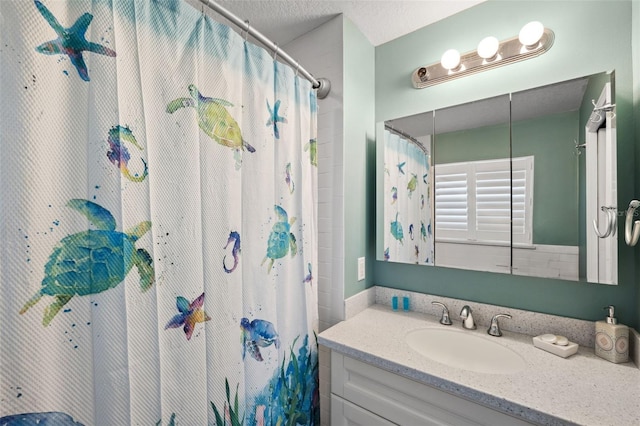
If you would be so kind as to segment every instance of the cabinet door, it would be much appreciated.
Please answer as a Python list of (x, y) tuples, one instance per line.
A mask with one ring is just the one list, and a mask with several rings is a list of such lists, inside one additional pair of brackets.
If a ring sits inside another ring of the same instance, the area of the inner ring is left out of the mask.
[(345, 400), (335, 395), (331, 395), (331, 426), (390, 426), (395, 424), (390, 422), (383, 418)]
[(350, 402), (397, 424), (411, 426), (419, 425), (441, 426), (445, 425), (456, 426), (513, 426), (532, 425), (530, 423), (476, 403), (409, 379), (332, 351), (331, 366), (331, 387), (332, 395), (339, 396)]

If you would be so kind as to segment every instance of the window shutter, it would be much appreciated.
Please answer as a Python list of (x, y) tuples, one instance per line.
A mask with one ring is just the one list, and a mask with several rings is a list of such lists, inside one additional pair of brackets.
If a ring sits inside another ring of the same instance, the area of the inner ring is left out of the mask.
[(467, 168), (462, 164), (447, 164), (436, 166), (435, 177), (435, 212), (436, 238), (452, 238), (456, 239), (467, 238), (470, 231), (469, 227), (471, 222), (469, 215), (470, 196), (469, 185), (469, 174)]
[(512, 209), (513, 222), (512, 226), (513, 238), (513, 243), (532, 244), (532, 228), (533, 206), (533, 182), (534, 156), (514, 158), (512, 161)]
[(487, 243), (510, 244), (512, 237), (514, 242), (531, 244), (533, 177), (533, 156), (520, 158), (491, 160), (437, 165), (435, 169), (435, 194), (436, 240)]
[[(507, 167), (507, 170), (503, 170), (480, 172), (476, 172), (476, 222), (477, 238), (480, 240), (491, 240), (505, 242), (509, 242), (510, 238), (511, 202), (510, 173)], [(500, 165), (491, 165), (501, 167)]]

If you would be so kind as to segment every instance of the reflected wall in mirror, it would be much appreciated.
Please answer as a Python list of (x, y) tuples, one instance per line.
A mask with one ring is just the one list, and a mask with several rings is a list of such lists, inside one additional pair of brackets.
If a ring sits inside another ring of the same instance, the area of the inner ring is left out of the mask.
[(509, 110), (509, 95), (497, 97), (435, 111), (434, 173), (435, 177), (435, 265), (465, 269), (509, 273), (511, 264), (511, 194)]
[[(384, 238), (384, 251), (378, 243), (378, 259), (522, 275), (613, 284), (617, 284), (617, 185), (614, 77), (612, 72), (598, 74), (385, 122), (385, 143), (377, 146), (384, 151), (384, 172), (379, 159), (378, 173), (385, 173), (384, 196), (377, 199), (384, 204), (384, 227), (378, 225), (378, 238)], [(388, 152), (387, 136), (395, 133), (424, 145), (427, 168), (432, 164), (433, 173), (408, 172), (407, 163), (399, 155)], [(414, 201), (413, 211), (400, 209), (399, 196)], [(426, 204), (415, 203), (414, 192)], [(416, 225), (419, 221), (425, 224), (425, 233)], [(392, 170), (397, 174), (398, 181), (392, 181)], [(379, 141), (384, 138), (379, 129)]]
[[(523, 212), (523, 216), (514, 214), (512, 265), (513, 274), (595, 282), (617, 284), (617, 226), (610, 221), (617, 211), (616, 174), (616, 151), (614, 111), (601, 106), (612, 104), (611, 94), (612, 74), (602, 73), (512, 94), (512, 113), (513, 197), (514, 211)], [(515, 158), (535, 158), (524, 171), (517, 170)], [(524, 193), (533, 193), (532, 198), (523, 198)]]
[(431, 155), (433, 127), (433, 114), (430, 112), (385, 123), (384, 134), (384, 227), (384, 259), (389, 261), (429, 265), (433, 265), (434, 247), (432, 227)]

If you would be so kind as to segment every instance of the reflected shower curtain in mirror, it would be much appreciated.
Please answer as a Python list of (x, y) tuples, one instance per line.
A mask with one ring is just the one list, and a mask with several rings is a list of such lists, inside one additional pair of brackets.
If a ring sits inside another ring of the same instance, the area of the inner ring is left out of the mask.
[(316, 249), (316, 98), (310, 83), (235, 32), (179, 0), (22, 0), (0, 2), (0, 176), (1, 182), (0, 331), (0, 424), (166, 425), (317, 424), (318, 418)]
[(434, 246), (431, 221), (432, 213), (430, 174), (430, 155), (425, 146), (420, 146), (404, 137), (385, 129), (384, 136), (385, 169), (384, 184), (385, 197), (384, 214), (384, 259), (399, 262), (423, 264), (433, 264)]

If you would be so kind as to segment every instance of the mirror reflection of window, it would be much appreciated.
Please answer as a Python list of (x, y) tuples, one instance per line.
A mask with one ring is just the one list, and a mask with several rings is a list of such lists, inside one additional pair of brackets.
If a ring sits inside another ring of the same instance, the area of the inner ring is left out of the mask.
[(435, 111), (434, 173), (435, 177), (435, 265), (465, 269), (511, 273), (511, 192), (510, 123), (509, 95), (505, 95)]
[[(438, 166), (435, 187), (436, 217), (438, 240), (460, 243), (472, 241), (476, 244), (496, 244), (507, 245), (511, 243), (511, 223), (513, 219), (513, 243), (531, 244), (531, 220), (533, 205), (532, 195), (533, 179), (533, 156), (519, 158), (487, 160), (442, 164)], [(513, 195), (513, 206), (510, 202)]]

